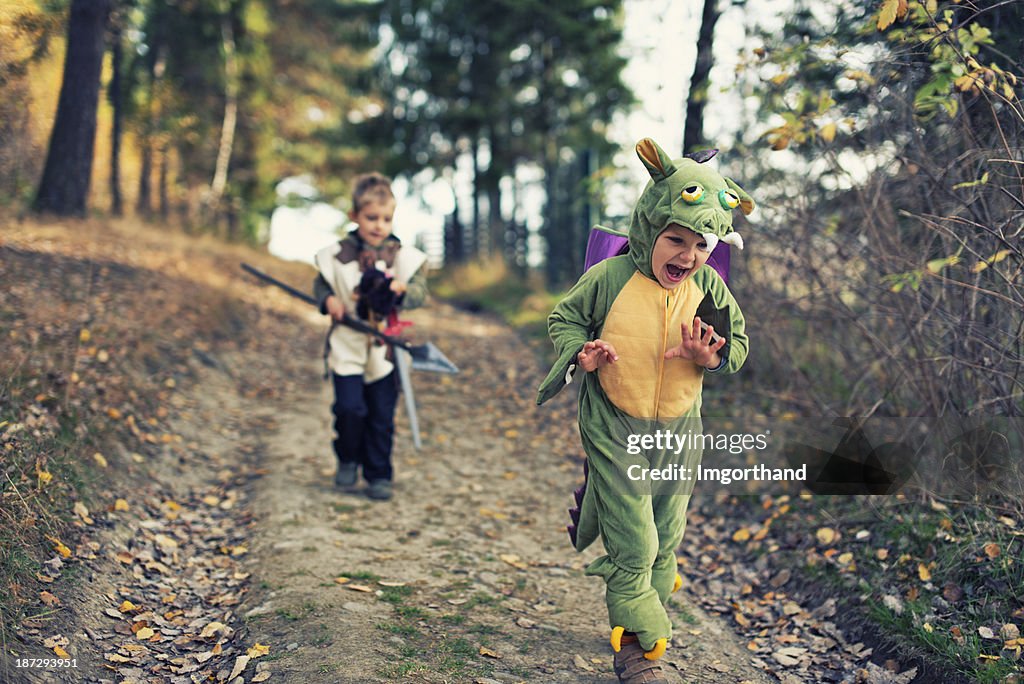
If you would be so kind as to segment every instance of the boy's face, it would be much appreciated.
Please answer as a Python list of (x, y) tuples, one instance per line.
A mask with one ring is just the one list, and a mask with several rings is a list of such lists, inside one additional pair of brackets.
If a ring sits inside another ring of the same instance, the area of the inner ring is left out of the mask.
[(652, 251), (651, 262), (652, 270), (657, 280), (662, 287), (670, 290), (675, 288), (707, 262), (710, 255), (705, 238), (689, 229), (675, 224), (671, 224), (657, 237)]
[(349, 215), (350, 219), (357, 224), (357, 232), (363, 241), (374, 247), (378, 247), (391, 235), (393, 228), (393, 219), (396, 203), (393, 198), (387, 199), (368, 199), (358, 211), (351, 211)]

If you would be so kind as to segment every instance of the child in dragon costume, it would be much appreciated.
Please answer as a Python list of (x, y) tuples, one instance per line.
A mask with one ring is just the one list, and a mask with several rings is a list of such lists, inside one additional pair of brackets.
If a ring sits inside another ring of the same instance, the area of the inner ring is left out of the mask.
[(622, 682), (663, 682), (658, 661), (672, 636), (665, 602), (683, 581), (677, 573), (675, 552), (684, 533), (689, 493), (686, 481), (660, 481), (654, 470), (680, 475), (700, 461), (700, 447), (639, 449), (640, 436), (668, 430), (675, 434), (700, 434), (701, 389), (704, 373), (735, 373), (746, 360), (748, 345), (742, 313), (721, 277), (704, 263), (719, 240), (742, 249), (742, 239), (732, 228), (732, 211), (737, 208), (749, 215), (755, 202), (734, 182), (704, 164), (714, 152), (673, 160), (653, 140), (645, 138), (635, 147), (651, 178), (636, 204), (628, 233), (628, 253), (602, 261), (588, 270), (552, 312), (547, 323), (559, 359), (539, 389), (538, 405), (553, 397), (581, 368), (585, 373), (579, 394), (578, 422), (586, 459), (584, 487), (577, 491), (570, 536), (577, 551), (585, 550), (600, 534), (606, 553), (588, 566), (587, 574), (604, 578), (616, 672)]

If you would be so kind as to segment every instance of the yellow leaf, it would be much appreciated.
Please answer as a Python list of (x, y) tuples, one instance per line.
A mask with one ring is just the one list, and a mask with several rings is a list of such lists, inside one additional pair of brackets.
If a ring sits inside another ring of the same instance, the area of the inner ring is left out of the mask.
[(119, 611), (123, 613), (130, 612), (135, 610), (138, 608), (131, 601), (125, 600), (119, 607)]
[(155, 635), (155, 631), (149, 627), (142, 627), (136, 634), (137, 639), (142, 640), (150, 639)]
[(350, 578), (342, 576), (343, 577), (339, 577), (335, 578), (334, 582), (340, 585), (346, 584), (350, 582)]
[(926, 582), (931, 580), (931, 574), (928, 568), (923, 564), (918, 564), (918, 573), (920, 580)]
[(120, 410), (114, 407), (109, 407), (106, 412), (111, 419), (118, 420), (123, 416)]
[(115, 501), (114, 508), (115, 511), (120, 511), (124, 512), (129, 510), (129, 506), (126, 500), (120, 498)]
[(58, 645), (53, 647), (53, 651), (59, 658), (64, 659), (69, 659), (69, 654), (60, 646)]
[(514, 554), (500, 554), (499, 557), (502, 561), (518, 569), (528, 569), (529, 566), (525, 563), (521, 561), (519, 556)]
[(60, 601), (58, 597), (51, 593), (47, 591), (40, 591), (40, 598), (44, 604), (51, 606), (60, 605)]
[(253, 659), (269, 654), (270, 650), (268, 646), (257, 643), (252, 647), (246, 650), (246, 652), (249, 657)]
[(44, 486), (52, 481), (53, 475), (47, 471), (37, 471), (38, 482), (40, 486)]
[(80, 343), (85, 343), (89, 342), (91, 338), (91, 332), (87, 329), (84, 328), (80, 330), (79, 339)]
[(985, 545), (984, 550), (985, 553), (988, 557), (993, 559), (998, 557), (1001, 552), (999, 545), (995, 543), (990, 543)]
[(503, 657), (495, 652), (483, 646), (480, 646), (478, 651), (480, 655), (496, 659), (500, 659)]
[(835, 138), (837, 131), (837, 125), (834, 123), (828, 123), (820, 129), (820, 137), (827, 143), (831, 143)]
[(513, 439), (517, 438), (519, 434), (518, 430), (513, 429), (505, 430), (504, 436), (509, 439)]
[(46, 538), (51, 541), (54, 545), (55, 550), (64, 558), (69, 558), (72, 554), (71, 550), (58, 539), (54, 537), (47, 535)]
[(899, 8), (900, 0), (884, 0), (880, 8), (876, 26), (879, 31), (883, 31), (891, 25), (896, 20)]
[(98, 452), (93, 454), (94, 461), (102, 468), (108, 468), (108, 463), (104, 456)]
[(732, 536), (732, 540), (735, 542), (743, 542), (748, 541), (751, 537), (750, 531), (746, 527), (742, 527), (735, 532)]
[(833, 528), (824, 527), (817, 530), (816, 537), (819, 543), (823, 545), (829, 545), (835, 542), (838, 536), (837, 532)]

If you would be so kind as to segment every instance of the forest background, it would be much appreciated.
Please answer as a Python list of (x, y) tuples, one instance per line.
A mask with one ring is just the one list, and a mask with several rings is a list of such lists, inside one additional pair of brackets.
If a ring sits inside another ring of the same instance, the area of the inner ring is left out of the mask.
[[(738, 1), (708, 0), (691, 11), (701, 17), (694, 64), (666, 66), (658, 77), (686, 82), (684, 102), (638, 102), (624, 75), (630, 47), (622, 44), (623, 1), (573, 0), (558, 3), (385, 0), (377, 2), (230, 0), (21, 0), (0, 6), (0, 204), (5, 216), (133, 217), (193, 235), (260, 244), (284, 178), (306, 175), (328, 199), (344, 197), (353, 174), (372, 168), (409, 179), (470, 178), (469, 207), (456, 205), (444, 227), (440, 292), (497, 309), (534, 331), (559, 291), (579, 277), (587, 234), (593, 223), (624, 220), (609, 213), (608, 196), (620, 183), (609, 127), (636, 106), (685, 109), (682, 153), (719, 145), (719, 166), (755, 196), (760, 211), (739, 226), (749, 248), (733, 255), (731, 286), (743, 304), (755, 345), (743, 377), (725, 389), (744, 393), (750, 410), (788, 422), (822, 422), (841, 415), (892, 422), (937, 433), (942, 458), (960, 467), (955, 481), (923, 480), (913, 499), (930, 503), (914, 523), (927, 545), (954, 514), (963, 515), (979, 555), (998, 564), (1003, 611), (1022, 610), (1021, 482), (1014, 462), (1022, 452), (1020, 420), (1024, 411), (1024, 291), (1019, 280), (1024, 263), (1024, 107), (1021, 102), (1024, 44), (1024, 1), (780, 2), (769, 22)], [(744, 17), (735, 73), (713, 69), (722, 14)], [(716, 121), (717, 140), (705, 139), (707, 103), (727, 97), (736, 103), (733, 122)], [(523, 202), (527, 184), (541, 187), (545, 200), (533, 220)], [(929, 622), (888, 615), (888, 620), (911, 633)], [(1000, 554), (986, 552), (988, 522), (999, 532)], [(957, 653), (967, 646), (951, 631), (943, 643)]]

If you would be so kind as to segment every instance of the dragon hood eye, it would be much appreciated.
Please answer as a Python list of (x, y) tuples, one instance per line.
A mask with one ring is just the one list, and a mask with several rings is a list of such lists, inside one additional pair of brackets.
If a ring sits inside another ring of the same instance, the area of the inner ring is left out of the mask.
[(731, 210), (739, 206), (740, 200), (736, 194), (728, 190), (722, 189), (719, 193), (719, 200), (724, 209)]
[(704, 200), (705, 194), (704, 188), (700, 184), (694, 183), (683, 188), (680, 194), (682, 199), (688, 204), (693, 205), (699, 204)]

